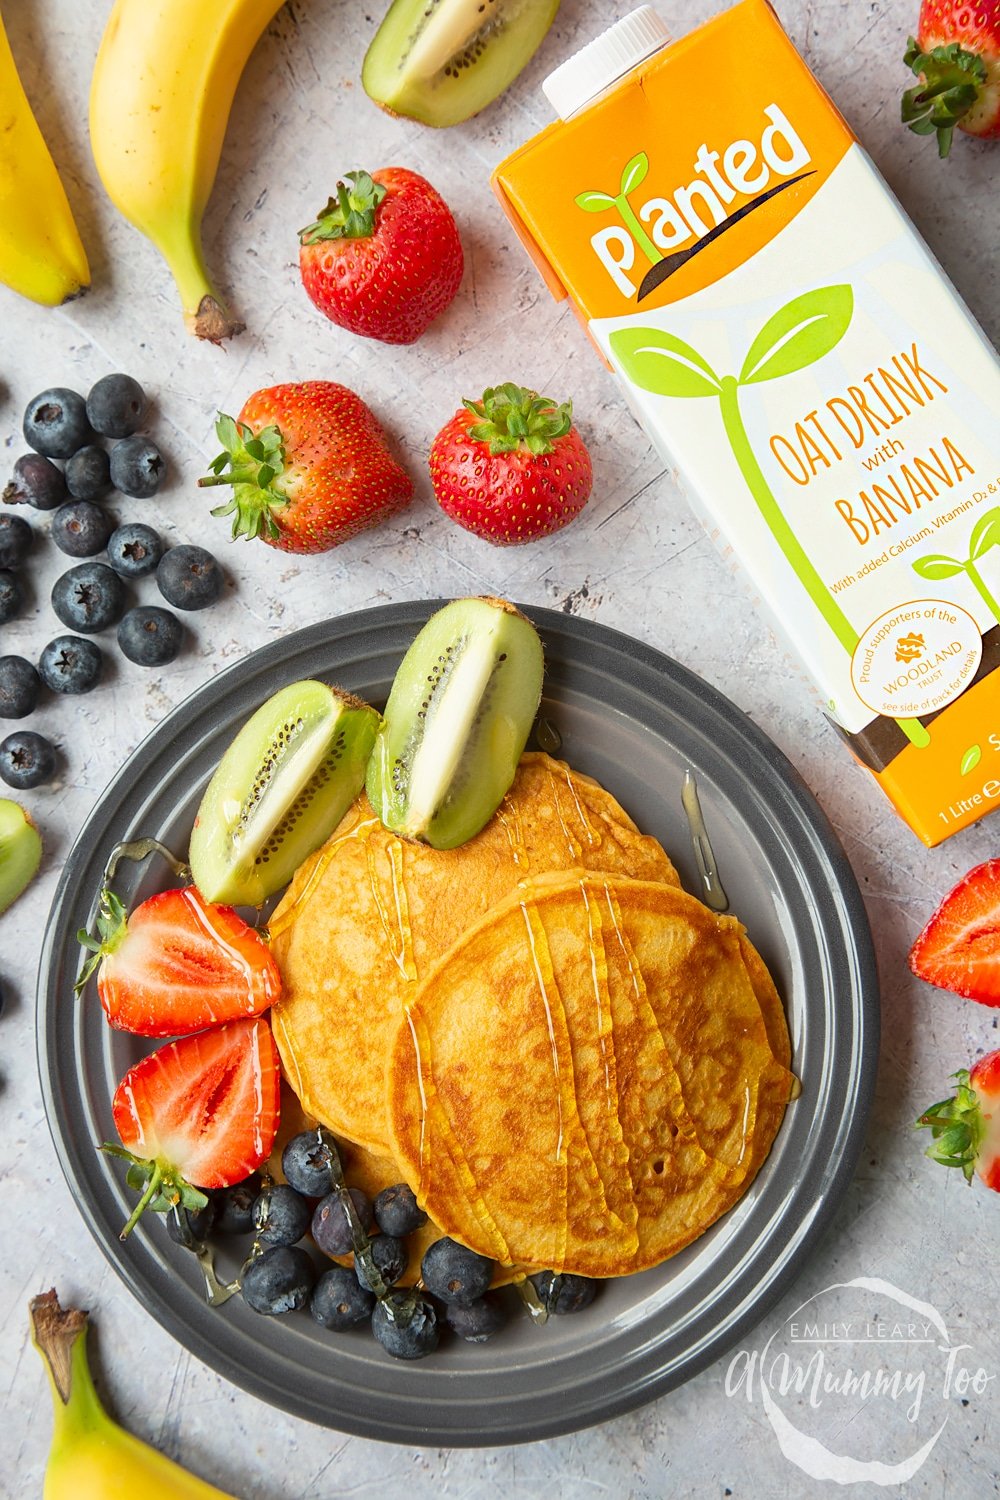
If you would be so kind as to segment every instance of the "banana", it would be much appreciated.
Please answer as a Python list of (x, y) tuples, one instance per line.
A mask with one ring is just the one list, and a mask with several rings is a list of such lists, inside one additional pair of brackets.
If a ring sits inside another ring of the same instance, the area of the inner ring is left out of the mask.
[(55, 306), (87, 289), (90, 279), (88, 262), (62, 183), (24, 92), (5, 31), (0, 18), (0, 281), (25, 297), (47, 306)]
[(176, 281), (189, 331), (216, 343), (243, 330), (214, 288), (204, 264), (200, 223), (213, 186), (235, 90), (252, 49), (283, 0), (116, 0), (96, 60), (90, 96), (90, 135), (96, 165), (107, 192), (123, 216), (148, 237), (163, 255)]
[(37, 829), (29, 816), (20, 805), (8, 799), (0, 798), (0, 913), (4, 912), (24, 890), (38, 870), (42, 852), (42, 841)]
[(102, 1407), (91, 1377), (86, 1354), (87, 1313), (74, 1309), (62, 1309), (54, 1290), (31, 1299), (30, 1310), (32, 1341), (45, 1361), (54, 1401), (55, 1426), (45, 1477), (43, 1500), (235, 1500), (231, 1496), (198, 1478), (118, 1426)]

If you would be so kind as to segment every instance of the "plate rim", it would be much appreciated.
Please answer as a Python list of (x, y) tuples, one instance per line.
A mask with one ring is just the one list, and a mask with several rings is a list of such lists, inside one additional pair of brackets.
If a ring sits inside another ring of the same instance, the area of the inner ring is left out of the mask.
[[(314, 1400), (315, 1410), (304, 1410), (302, 1393), (276, 1389), (266, 1375), (222, 1353), (206, 1334), (186, 1323), (178, 1331), (176, 1313), (132, 1262), (119, 1256), (98, 1225), (94, 1206), (74, 1191), (74, 1201), (103, 1254), (132, 1294), (175, 1338), (217, 1373), (253, 1395), (296, 1416), (368, 1438), (404, 1443), (468, 1447), (494, 1446), (559, 1436), (620, 1416), (672, 1390), (711, 1364), (755, 1326), (799, 1275), (842, 1201), (863, 1146), (875, 1088), (879, 1038), (879, 989), (872, 934), (857, 879), (831, 824), (801, 775), (769, 736), (721, 691), (655, 647), (603, 623), (538, 606), (518, 604), (542, 632), (602, 647), (653, 679), (660, 691), (655, 700), (662, 706), (672, 690), (698, 701), (700, 711), (720, 721), (752, 757), (762, 758), (830, 871), (831, 889), (843, 912), (840, 933), (852, 939), (844, 956), (852, 962), (856, 1060), (851, 1097), (840, 1117), (848, 1116), (839, 1157), (829, 1170), (824, 1193), (785, 1257), (772, 1266), (766, 1283), (753, 1286), (744, 1301), (696, 1350), (667, 1368), (636, 1368), (633, 1379), (557, 1415), (534, 1409), (528, 1424), (516, 1412), (495, 1414), (490, 1426), (453, 1427), (419, 1419), (425, 1403), (412, 1400), (409, 1426), (363, 1410), (331, 1412)], [(57, 919), (71, 904), (75, 870), (88, 860), (88, 845), (99, 840), (108, 806), (135, 776), (136, 762), (161, 756), (182, 716), (195, 721), (225, 691), (267, 675), (329, 642), (377, 628), (416, 627), (447, 599), (409, 599), (350, 612), (293, 631), (228, 665), (176, 705), (137, 745), (101, 793), (72, 844), (52, 902), (39, 961), (36, 1018), (36, 1053), (46, 1118), (61, 1170), (72, 1187), (79, 1184), (59, 1107), (59, 1060), (47, 980), (55, 973)]]

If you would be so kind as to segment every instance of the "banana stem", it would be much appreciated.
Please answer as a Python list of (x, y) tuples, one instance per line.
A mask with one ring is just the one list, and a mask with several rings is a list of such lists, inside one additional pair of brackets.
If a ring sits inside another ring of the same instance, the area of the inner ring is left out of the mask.
[[(742, 475), (774, 539), (817, 610), (843, 648), (852, 656), (860, 636), (827, 588), (786, 517), (770, 488), (750, 443), (739, 407), (737, 379), (730, 375), (722, 377), (720, 384), (720, 408), (726, 434)], [(914, 745), (924, 748), (930, 741), (930, 734), (918, 719), (896, 719), (897, 724)]]
[(44, 1360), (53, 1397), (56, 1440), (61, 1441), (73, 1432), (77, 1434), (94, 1430), (108, 1420), (94, 1386), (86, 1353), (87, 1313), (77, 1309), (62, 1309), (54, 1289), (32, 1299), (29, 1310), (32, 1342)]
[(178, 238), (173, 244), (160, 245), (180, 293), (184, 319), (189, 332), (210, 342), (218, 343), (243, 331), (245, 326), (231, 314), (212, 283), (203, 258), (200, 235), (196, 234), (189, 237)]

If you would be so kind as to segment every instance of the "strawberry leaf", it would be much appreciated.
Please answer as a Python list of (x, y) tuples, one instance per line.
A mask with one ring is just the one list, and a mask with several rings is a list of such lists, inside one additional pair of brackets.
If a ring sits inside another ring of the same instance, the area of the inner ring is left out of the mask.
[(388, 190), (375, 182), (369, 173), (359, 170), (345, 174), (345, 179), (337, 183), (335, 196), (329, 199), (326, 206), (314, 222), (299, 231), (300, 244), (310, 245), (327, 240), (369, 238), (376, 233), (377, 212)]
[(210, 473), (197, 481), (200, 488), (233, 485), (233, 493), (228, 501), (212, 510), (212, 516), (233, 516), (232, 536), (251, 539), (264, 535), (274, 540), (282, 534), (273, 515), (291, 503), (278, 484), (285, 471), (286, 457), (282, 433), (276, 425), (270, 425), (255, 433), (246, 425), (220, 413), (215, 430), (225, 450), (210, 463)]
[(904, 93), (901, 106), (901, 121), (916, 133), (922, 135), (937, 134), (939, 156), (943, 158), (949, 154), (955, 126), (978, 101), (987, 82), (987, 69), (982, 57), (955, 42), (924, 52), (915, 39), (910, 37), (903, 61), (921, 80), (920, 84)]
[(969, 1183), (973, 1176), (986, 1130), (986, 1126), (975, 1090), (971, 1087), (969, 1072), (963, 1068), (953, 1075), (957, 1085), (955, 1095), (933, 1105), (916, 1120), (917, 1128), (929, 1128), (934, 1141), (924, 1152), (929, 1158), (947, 1166), (959, 1168)]
[(512, 383), (506, 383), (502, 386), (486, 389), (479, 402), (464, 398), (463, 405), (478, 420), (467, 427), (468, 434), (473, 440), (487, 443), (493, 455), (521, 450), (539, 456), (553, 452), (555, 442), (569, 433), (572, 426), (572, 402), (556, 403), (553, 399)]

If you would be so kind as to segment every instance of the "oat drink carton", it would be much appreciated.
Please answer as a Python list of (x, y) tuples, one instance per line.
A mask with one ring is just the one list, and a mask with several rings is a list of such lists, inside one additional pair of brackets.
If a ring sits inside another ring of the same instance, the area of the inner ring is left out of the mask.
[(766, 0), (744, 0), (675, 43), (651, 6), (634, 11), (550, 76), (544, 89), (560, 118), (499, 165), (493, 187), (554, 296), (568, 298), (638, 419), (683, 481), (708, 526), (748, 573), (753, 589), (804, 665), (831, 720), (919, 837), (931, 846), (1000, 805), (1000, 371), (993, 351), (832, 103), (798, 55)]

